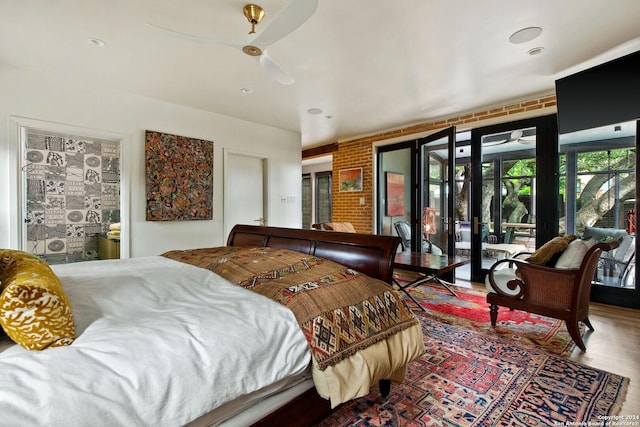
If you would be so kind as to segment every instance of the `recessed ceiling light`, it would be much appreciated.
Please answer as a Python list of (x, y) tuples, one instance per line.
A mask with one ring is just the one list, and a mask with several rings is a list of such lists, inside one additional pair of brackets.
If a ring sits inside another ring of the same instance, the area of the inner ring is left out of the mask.
[(528, 51), (529, 55), (537, 55), (543, 52), (544, 50), (544, 48), (542, 47), (536, 47), (534, 48), (533, 48)]
[(528, 42), (538, 37), (542, 32), (542, 28), (538, 27), (528, 27), (522, 29), (515, 32), (509, 37), (509, 41), (514, 44), (519, 44)]
[(244, 87), (246, 88), (243, 88), (239, 91), (243, 94), (248, 94), (252, 92), (252, 89), (248, 88)]
[(101, 48), (106, 46), (106, 44), (103, 40), (96, 38), (89, 38), (88, 41), (90, 44), (96, 47), (101, 47)]
[(319, 108), (311, 108), (307, 110), (307, 113), (310, 114), (314, 115), (318, 115), (323, 113), (323, 110)]

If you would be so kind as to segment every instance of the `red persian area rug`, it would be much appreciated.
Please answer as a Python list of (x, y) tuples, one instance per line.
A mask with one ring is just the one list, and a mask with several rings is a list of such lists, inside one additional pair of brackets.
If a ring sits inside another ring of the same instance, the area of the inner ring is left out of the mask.
[[(458, 297), (453, 296), (443, 287), (436, 284), (425, 284), (408, 290), (420, 303), (428, 314), (441, 320), (484, 330), (490, 330), (494, 333), (515, 341), (531, 343), (546, 350), (551, 353), (559, 355), (567, 355), (571, 353), (575, 346), (563, 321), (517, 310), (512, 311), (507, 308), (499, 307), (497, 326), (493, 329), (490, 323), (489, 306), (486, 300), (486, 291), (459, 287), (454, 287)], [(417, 312), (418, 310), (410, 299), (406, 298), (407, 303)], [(586, 327), (581, 324), (581, 333), (584, 334)]]
[(625, 398), (629, 380), (618, 375), (582, 365), (532, 345), (523, 343), (485, 329), (444, 321), (438, 317), (415, 310), (422, 326), (426, 350), (425, 354), (410, 364), (405, 381), (401, 384), (393, 384), (387, 400), (381, 397), (377, 388), (365, 397), (346, 403), (317, 425), (323, 427), (370, 426), (459, 426), (540, 426), (587, 425), (589, 421), (602, 423), (603, 417), (617, 414)]

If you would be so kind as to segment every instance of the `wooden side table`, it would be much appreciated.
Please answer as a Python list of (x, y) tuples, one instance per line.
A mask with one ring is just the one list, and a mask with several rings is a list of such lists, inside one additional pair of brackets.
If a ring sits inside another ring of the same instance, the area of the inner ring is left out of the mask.
[(420, 273), (421, 277), (407, 284), (401, 284), (394, 280), (401, 290), (420, 307), (423, 308), (407, 290), (407, 288), (416, 286), (428, 281), (434, 281), (447, 289), (453, 296), (458, 296), (450, 286), (451, 284), (441, 279), (439, 276), (445, 273), (452, 271), (456, 268), (469, 263), (471, 258), (459, 256), (435, 255), (430, 253), (408, 252), (398, 252), (394, 258), (393, 266), (396, 268)]

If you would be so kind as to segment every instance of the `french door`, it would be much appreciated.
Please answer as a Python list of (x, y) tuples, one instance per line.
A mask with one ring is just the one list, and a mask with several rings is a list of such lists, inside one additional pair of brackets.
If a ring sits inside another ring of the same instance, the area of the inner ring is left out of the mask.
[(484, 277), (490, 266), (500, 258), (526, 250), (533, 252), (541, 243), (549, 240), (558, 234), (558, 176), (557, 131), (555, 115), (472, 129), (471, 162), (472, 166), (471, 229), (471, 280), (484, 283)]
[(415, 223), (418, 227), (418, 233), (426, 242), (424, 250), (435, 254), (454, 255), (454, 246), (455, 242), (453, 214), (455, 205), (456, 194), (455, 177), (455, 127), (451, 127), (427, 137), (418, 140), (418, 167), (419, 181)]
[(453, 213), (455, 200), (455, 182), (454, 178), (455, 166), (455, 128), (452, 127), (420, 139), (378, 148), (378, 225), (377, 230), (378, 234), (397, 235), (396, 227), (398, 222), (409, 222), (411, 229), (411, 250), (415, 252), (430, 252), (453, 256), (454, 250)]

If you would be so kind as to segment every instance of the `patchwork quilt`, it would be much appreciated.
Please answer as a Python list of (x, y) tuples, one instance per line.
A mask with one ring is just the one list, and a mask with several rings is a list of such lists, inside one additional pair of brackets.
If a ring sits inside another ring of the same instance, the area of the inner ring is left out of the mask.
[(306, 338), (313, 356), (320, 370), (332, 366), (357, 352), (398, 332), (418, 324), (417, 320), (396, 291), (387, 284), (329, 260), (285, 249), (258, 247), (218, 247), (201, 249), (169, 251), (161, 255), (171, 259), (208, 269), (236, 284), (280, 303), (292, 310)]

